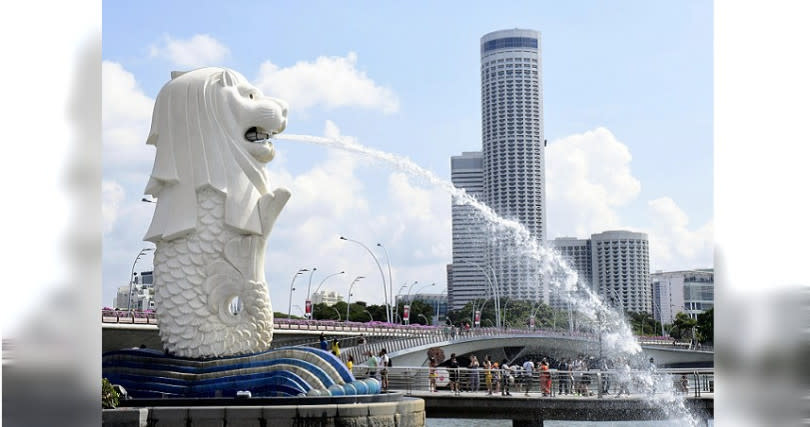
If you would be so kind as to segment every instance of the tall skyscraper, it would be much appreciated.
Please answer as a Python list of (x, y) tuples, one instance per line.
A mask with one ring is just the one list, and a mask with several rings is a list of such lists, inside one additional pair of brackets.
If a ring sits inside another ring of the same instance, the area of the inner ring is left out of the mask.
[(603, 300), (624, 311), (630, 311), (652, 313), (652, 300), (649, 269), (649, 254), (648, 239), (647, 234), (627, 231), (606, 231), (591, 236), (592, 267), (592, 288)]
[[(578, 274), (577, 290), (586, 288), (590, 288), (590, 284), (592, 279), (592, 262), (591, 239), (581, 239), (570, 237), (557, 238), (550, 242), (550, 246), (554, 248), (565, 260), (568, 266)], [(567, 302), (563, 295), (559, 293), (566, 291), (561, 289), (552, 289), (551, 293), (550, 306), (557, 308), (563, 308), (567, 306)], [(560, 282), (565, 278), (561, 278)]]
[[(469, 206), (456, 204), (453, 199), (452, 212), (452, 240), (453, 264), (448, 270), (448, 302), (452, 309), (457, 309), (462, 307), (468, 302), (486, 295), (489, 291), (487, 279), (481, 271), (485, 262), (485, 248), (486, 234), (483, 222), (476, 214), (475, 209)], [(481, 200), (483, 195), (482, 156), (481, 152), (465, 152), (460, 156), (452, 156), (451, 161), (451, 180), (454, 186), (461, 189)]]
[[(483, 183), (484, 201), (501, 216), (521, 222), (539, 243), (544, 243), (546, 230), (545, 203), (544, 147), (542, 88), (542, 67), (539, 31), (515, 29), (497, 31), (484, 35), (480, 41), (481, 69), (483, 166)], [(486, 262), (495, 269), (502, 295), (514, 298), (549, 301), (549, 291), (542, 287), (540, 274), (534, 262), (524, 257), (505, 239), (487, 238)]]

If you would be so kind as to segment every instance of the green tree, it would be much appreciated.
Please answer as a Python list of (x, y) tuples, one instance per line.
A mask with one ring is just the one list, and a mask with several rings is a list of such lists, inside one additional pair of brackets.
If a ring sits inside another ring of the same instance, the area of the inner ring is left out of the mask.
[(696, 324), (697, 339), (701, 343), (713, 342), (713, 306), (712, 308), (702, 313), (698, 314)]
[(636, 312), (630, 311), (626, 313), (630, 321), (633, 333), (637, 335), (657, 335), (657, 332), (661, 330), (661, 324), (654, 319), (652, 315), (646, 312)]
[[(410, 303), (409, 324), (431, 324), (433, 318), (435, 314), (435, 307), (432, 305), (420, 299), (416, 299)], [(397, 309), (397, 320), (400, 320), (404, 314), (404, 304), (400, 304)], [(427, 322), (424, 320), (427, 319)]]
[(680, 311), (673, 322), (670, 336), (678, 340), (685, 340), (693, 338), (693, 330), (697, 322), (696, 320), (691, 318), (686, 314)]

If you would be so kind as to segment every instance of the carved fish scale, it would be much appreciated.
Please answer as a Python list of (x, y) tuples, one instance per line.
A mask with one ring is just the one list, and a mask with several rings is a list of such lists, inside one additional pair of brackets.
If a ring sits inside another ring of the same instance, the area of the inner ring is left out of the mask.
[[(239, 234), (224, 226), (224, 195), (210, 188), (197, 191), (198, 208), (196, 232), (172, 240), (156, 242), (155, 269), (156, 307), (161, 339), (166, 350), (175, 355), (183, 357), (211, 357), (226, 354), (240, 354), (265, 351), (272, 339), (272, 310), (263, 277), (258, 277), (262, 271), (244, 260), (263, 259), (265, 238), (261, 236)], [(234, 298), (238, 298), (242, 306), (238, 313), (233, 313), (229, 308)]]

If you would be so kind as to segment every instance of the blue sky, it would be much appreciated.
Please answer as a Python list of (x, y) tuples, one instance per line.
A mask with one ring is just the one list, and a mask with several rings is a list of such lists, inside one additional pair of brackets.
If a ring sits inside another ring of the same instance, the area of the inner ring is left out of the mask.
[[(540, 30), (542, 38), (545, 137), (549, 141), (546, 163), (548, 181), (547, 236), (583, 236), (617, 227), (650, 233), (652, 270), (710, 267), (712, 262), (712, 6), (710, 2), (510, 2), (496, 7), (490, 2), (410, 2), (405, 5), (366, 2), (349, 6), (332, 3), (201, 2), (105, 3), (103, 11), (104, 209), (103, 304), (109, 305), (117, 287), (125, 284), (151, 215), (151, 205), (140, 202), (155, 151), (144, 144), (154, 98), (172, 71), (203, 65), (225, 66), (239, 71), (269, 95), (286, 98), (291, 105), (287, 133), (348, 136), (367, 146), (403, 155), (441, 176), (449, 178), (449, 156), (480, 149), (479, 37), (490, 31), (516, 27)], [(298, 268), (317, 266), (313, 287), (330, 272), (347, 271), (325, 285), (344, 294), (353, 275), (368, 276), (366, 286), (356, 286), (353, 298), (381, 302), (377, 267), (362, 249), (337, 240), (342, 233), (370, 246), (382, 241), (390, 253), (395, 287), (404, 282), (437, 283), (436, 290), (445, 288), (444, 265), (450, 261), (449, 198), (435, 189), (362, 159), (323, 148), (279, 140), (276, 145), (278, 156), (267, 168), (273, 184), (288, 187), (294, 195), (269, 240), (266, 276), (276, 311), (285, 311), (290, 279)], [(304, 294), (298, 281), (293, 304), (303, 305)], [(135, 270), (151, 268), (148, 259)]]

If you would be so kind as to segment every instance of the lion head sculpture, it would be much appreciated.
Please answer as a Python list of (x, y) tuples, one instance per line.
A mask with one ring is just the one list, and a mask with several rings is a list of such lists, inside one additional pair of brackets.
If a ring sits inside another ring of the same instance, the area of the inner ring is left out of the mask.
[(225, 195), (225, 224), (243, 234), (261, 234), (262, 228), (257, 201), (269, 191), (264, 165), (273, 159), (275, 153), (270, 137), (284, 130), (287, 122), (287, 106), (283, 101), (265, 96), (236, 71), (219, 68), (204, 68), (184, 73), (172, 73), (172, 80), (165, 85), (158, 95), (154, 108), (151, 129), (146, 143), (156, 146), (155, 163), (144, 193), (158, 198), (153, 218), (144, 240), (155, 242), (177, 238), (195, 230), (197, 215), (196, 191), (207, 186)]

